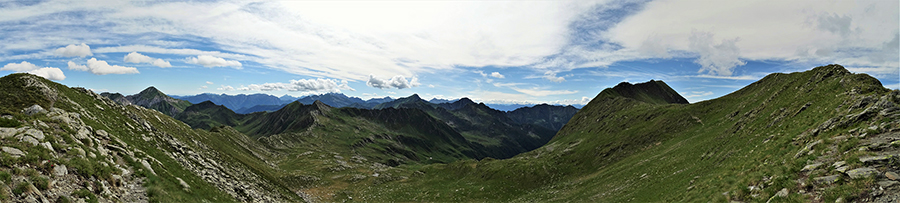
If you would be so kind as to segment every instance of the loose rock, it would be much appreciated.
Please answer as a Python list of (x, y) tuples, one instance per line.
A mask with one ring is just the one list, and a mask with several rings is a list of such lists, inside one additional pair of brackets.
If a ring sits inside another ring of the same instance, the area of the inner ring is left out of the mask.
[(67, 167), (64, 165), (58, 165), (53, 168), (53, 172), (54, 176), (63, 176), (67, 175)]
[(871, 168), (865, 167), (867, 168), (859, 168), (848, 171), (846, 173), (850, 178), (855, 179), (870, 177), (875, 175), (879, 173), (877, 169)]
[(837, 182), (838, 178), (839, 180), (840, 175), (830, 175), (832, 176), (827, 176), (814, 178), (814, 181), (819, 184), (829, 185)]
[(47, 111), (39, 105), (35, 104), (30, 107), (26, 108), (23, 110), (25, 114), (31, 116), (35, 114), (44, 113), (48, 112)]
[(7, 147), (3, 146), (5, 147), (2, 147), (2, 151), (3, 151), (10, 154), (11, 156), (16, 157), (20, 157), (25, 155), (25, 153), (17, 148)]
[(896, 173), (888, 171), (889, 172), (885, 172), (884, 176), (891, 180), (896, 180), (900, 179), (900, 175), (899, 175)]

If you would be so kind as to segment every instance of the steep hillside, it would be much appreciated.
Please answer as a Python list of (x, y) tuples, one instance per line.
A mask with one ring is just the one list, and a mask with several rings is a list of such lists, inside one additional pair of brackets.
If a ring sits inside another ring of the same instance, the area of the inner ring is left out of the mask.
[(362, 201), (488, 201), (536, 202), (555, 201), (625, 202), (707, 202), (747, 201), (804, 202), (865, 201), (891, 202), (899, 198), (900, 188), (896, 181), (900, 145), (892, 142), (900, 137), (900, 92), (886, 90), (876, 79), (864, 74), (852, 74), (839, 65), (829, 65), (798, 73), (770, 75), (729, 95), (695, 104), (665, 104), (670, 102), (683, 103), (674, 97), (655, 98), (648, 94), (613, 88), (605, 90), (579, 111), (548, 144), (538, 149), (504, 160), (461, 161), (449, 164), (406, 168), (424, 174), (410, 179), (381, 185), (377, 188), (354, 187), (342, 192)]
[(484, 152), (486, 156), (499, 159), (508, 158), (520, 153), (532, 150), (545, 144), (554, 135), (555, 131), (530, 123), (518, 123), (509, 118), (504, 112), (489, 108), (482, 103), (478, 104), (467, 98), (463, 98), (453, 103), (434, 104), (424, 100), (415, 94), (409, 97), (399, 98), (393, 101), (380, 104), (374, 108), (379, 109), (385, 109), (389, 108), (400, 109), (419, 109), (442, 121), (464, 136), (470, 142), (476, 145), (479, 150)]
[(0, 129), (0, 143), (3, 147), (0, 157), (0, 198), (4, 202), (148, 202), (232, 202), (236, 201), (271, 202), (302, 201), (301, 197), (284, 187), (281, 181), (256, 169), (267, 164), (260, 161), (267, 155), (259, 152), (255, 158), (249, 158), (244, 154), (220, 150), (247, 150), (251, 145), (243, 134), (226, 131), (213, 132), (196, 130), (157, 111), (134, 105), (123, 105), (83, 88), (70, 88), (30, 74), (12, 74), (0, 78), (0, 90), (4, 95), (1, 105), (3, 125)]
[(532, 107), (523, 107), (506, 113), (509, 118), (518, 123), (527, 123), (534, 124), (553, 130), (560, 130), (578, 111), (578, 109), (572, 106), (559, 106), (544, 104), (536, 105)]
[(190, 102), (173, 98), (163, 93), (154, 87), (151, 86), (137, 94), (122, 97), (122, 95), (118, 93), (102, 93), (101, 95), (119, 103), (126, 105), (132, 104), (148, 108), (157, 110), (169, 116), (174, 116), (180, 113), (191, 104)]
[(181, 113), (173, 117), (189, 125), (194, 128), (198, 128), (208, 130), (212, 129), (213, 127), (226, 126), (235, 126), (241, 123), (245, 116), (234, 112), (222, 105), (217, 105), (210, 101), (206, 101), (189, 106)]
[(634, 84), (623, 82), (614, 87), (603, 90), (599, 95), (605, 95), (613, 97), (623, 97), (653, 104), (667, 104), (671, 103), (682, 104), (686, 104), (689, 102), (665, 83), (662, 81), (651, 80), (647, 82)]

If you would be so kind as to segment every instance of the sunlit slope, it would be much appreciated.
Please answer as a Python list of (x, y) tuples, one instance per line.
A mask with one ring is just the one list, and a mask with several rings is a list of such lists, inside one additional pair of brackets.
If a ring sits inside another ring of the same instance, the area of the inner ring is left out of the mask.
[[(695, 104), (658, 104), (660, 100), (639, 96), (623, 97), (623, 95), (645, 95), (638, 93), (604, 90), (570, 120), (549, 144), (507, 160), (462, 161), (444, 165), (410, 166), (409, 170), (422, 172), (417, 177), (374, 188), (351, 190), (346, 193), (361, 195), (376, 193), (370, 200), (427, 201), (592, 201), (601, 202), (718, 201), (735, 200), (764, 202), (785, 187), (790, 192), (777, 198), (804, 201), (821, 198), (832, 201), (838, 197), (852, 198), (875, 183), (861, 179), (854, 179), (813, 189), (812, 178), (841, 172), (828, 171), (816, 174), (801, 173), (800, 169), (817, 158), (828, 156), (833, 160), (845, 160), (849, 163), (860, 163), (854, 158), (877, 153), (857, 150), (857, 143), (830, 141), (834, 137), (875, 126), (873, 133), (898, 129), (896, 104), (900, 98), (894, 100), (876, 79), (864, 74), (852, 74), (839, 65), (828, 65), (804, 72), (786, 74), (772, 74), (729, 95)], [(821, 140), (837, 150), (799, 151), (808, 144)], [(867, 97), (876, 101), (862, 102)]]

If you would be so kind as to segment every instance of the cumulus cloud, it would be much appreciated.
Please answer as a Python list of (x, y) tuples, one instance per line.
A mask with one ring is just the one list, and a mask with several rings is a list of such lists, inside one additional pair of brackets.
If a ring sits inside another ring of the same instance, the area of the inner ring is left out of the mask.
[(413, 77), (411, 80), (407, 81), (403, 75), (397, 75), (387, 80), (382, 80), (371, 74), (370, 73), (369, 78), (366, 84), (371, 87), (382, 89), (392, 89), (390, 88), (402, 89), (414, 87), (418, 87), (420, 84), (417, 77)]
[(235, 89), (234, 87), (225, 85), (221, 85), (221, 87), (217, 88), (217, 90), (226, 91), (234, 91)]
[(4, 65), (1, 69), (0, 67), (0, 71), (4, 71), (4, 70), (8, 71), (12, 71), (21, 72), (33, 70), (38, 69), (39, 67), (31, 63), (26, 61), (23, 61), (19, 63), (11, 63)]
[(226, 59), (208, 55), (199, 55), (196, 57), (189, 57), (184, 60), (188, 63), (200, 65), (207, 67), (220, 67), (229, 66), (237, 68), (241, 68), (242, 64), (238, 61), (234, 60), (226, 60)]
[(28, 71), (28, 74), (29, 73), (43, 77), (52, 80), (64, 80), (66, 77), (62, 71), (58, 68), (54, 68), (46, 67), (45, 68), (41, 68), (34, 70)]
[(561, 76), (557, 76), (557, 74), (553, 72), (547, 71), (549, 72), (545, 72), (544, 76), (541, 77), (550, 81), (559, 83), (565, 81), (565, 78)]
[(84, 71), (86, 71), (91, 70), (85, 65), (83, 65), (77, 64), (71, 61), (67, 61), (68, 69), (73, 70)]
[(124, 61), (128, 63), (148, 63), (155, 66), (163, 68), (172, 67), (172, 65), (167, 61), (160, 59), (153, 58), (136, 52), (131, 52), (124, 57)]
[(68, 46), (56, 49), (54, 52), (57, 55), (69, 57), (82, 57), (89, 56), (93, 55), (89, 46), (84, 43), (83, 43), (79, 45), (73, 44), (68, 45)]
[[(70, 69), (74, 70), (78, 70), (89, 71), (95, 75), (118, 74), (136, 74), (140, 72), (134, 67), (128, 67), (116, 65), (109, 65), (106, 61), (100, 60), (95, 59), (97, 58), (92, 58), (87, 61), (87, 70), (86, 70), (74, 63), (69, 63)], [(73, 65), (76, 67), (73, 69)]]
[(504, 78), (506, 77), (498, 72), (492, 72), (490, 76), (496, 78)]
[(23, 61), (19, 63), (10, 63), (3, 66), (0, 71), (4, 71), (4, 70), (8, 71), (23, 72), (32, 74), (46, 78), (52, 80), (64, 80), (66, 77), (62, 71), (58, 68), (44, 67), (39, 67), (26, 61)]
[(210, 85), (215, 84), (213, 82), (207, 81), (205, 83)]
[(349, 87), (347, 81), (339, 81), (331, 79), (325, 79), (320, 78), (316, 79), (309, 79), (291, 80), (290, 83), (275, 83), (253, 84), (242, 86), (237, 90), (250, 91), (266, 91), (285, 90), (290, 91), (313, 92), (341, 92), (341, 90), (346, 90), (355, 91), (355, 89)]
[(740, 66), (747, 63), (739, 59), (740, 51), (736, 44), (738, 39), (722, 40), (722, 42), (717, 44), (714, 41), (712, 33), (694, 31), (689, 39), (691, 51), (692, 50), (696, 52), (701, 56), (694, 62), (701, 65), (700, 73), (707, 72), (711, 74), (722, 76), (731, 76), (733, 70), (736, 66)]

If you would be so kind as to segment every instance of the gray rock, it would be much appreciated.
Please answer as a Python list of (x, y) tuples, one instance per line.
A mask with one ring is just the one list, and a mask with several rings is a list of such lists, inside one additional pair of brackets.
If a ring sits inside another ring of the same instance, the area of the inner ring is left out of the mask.
[(44, 113), (48, 112), (47, 111), (39, 105), (35, 104), (30, 107), (24, 109), (23, 112), (27, 115), (31, 116), (35, 114)]
[(149, 170), (152, 174), (156, 175), (155, 171), (153, 169), (147, 160), (143, 159), (140, 161), (143, 166)]
[(899, 183), (900, 183), (900, 182), (896, 181), (880, 181), (876, 183), (878, 184), (878, 185), (884, 188), (890, 187)]
[(39, 141), (33, 137), (31, 136), (25, 136), (19, 141), (32, 144), (32, 146), (37, 146), (39, 143)]
[(104, 138), (108, 138), (109, 136), (109, 134), (104, 130), (97, 130), (95, 133), (99, 136), (103, 137)]
[(849, 166), (842, 166), (835, 169), (835, 170), (839, 172), (844, 173), (848, 170), (849, 170)]
[(64, 165), (58, 165), (53, 168), (53, 172), (54, 176), (63, 176), (67, 175), (67, 167)]
[(90, 138), (88, 136), (91, 134), (89, 130), (84, 128), (80, 128), (77, 133), (74, 135), (76, 139), (86, 139)]
[(27, 129), (24, 134), (27, 135), (29, 135), (39, 140), (43, 140), (45, 137), (43, 132), (39, 130), (35, 129)]
[(813, 163), (815, 164), (811, 164), (804, 166), (804, 168), (800, 171), (810, 171), (815, 169), (822, 165), (822, 163)]
[(45, 143), (40, 143), (41, 146), (51, 151), (55, 152), (55, 151), (52, 146), (50, 142), (43, 142)]
[(179, 183), (182, 187), (186, 189), (190, 189), (190, 185), (189, 185), (184, 181), (180, 178), (176, 178), (178, 177), (175, 178), (179, 181)]
[(0, 127), (0, 139), (10, 137), (12, 137), (19, 132), (17, 129), (13, 128)]
[(826, 185), (828, 185), (836, 183), (840, 176), (841, 175), (832, 175), (830, 176), (818, 177), (813, 179), (815, 183)]
[(8, 147), (4, 147), (6, 146), (2, 147), (2, 151), (3, 151), (10, 154), (11, 156), (16, 157), (24, 156), (25, 154), (24, 152), (16, 148)]
[(880, 162), (884, 162), (888, 161), (893, 157), (890, 155), (883, 155), (879, 156), (873, 156), (861, 157), (859, 158), (860, 162), (867, 164), (875, 163)]
[(850, 178), (855, 179), (870, 177), (877, 175), (880, 172), (876, 169), (872, 168), (865, 167), (867, 168), (859, 168), (848, 171), (846, 173)]

